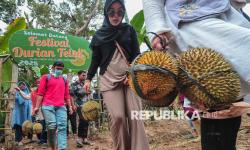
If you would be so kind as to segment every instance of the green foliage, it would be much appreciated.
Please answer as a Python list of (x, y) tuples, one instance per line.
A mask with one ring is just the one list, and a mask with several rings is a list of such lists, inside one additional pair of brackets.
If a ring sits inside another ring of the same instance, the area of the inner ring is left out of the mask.
[(42, 66), (41, 67), (40, 71), (41, 75), (48, 74), (49, 73), (49, 69), (48, 66), (44, 66), (46, 65)]
[(32, 11), (31, 16), (32, 18), (36, 18), (37, 26), (41, 26), (42, 28), (45, 27), (45, 28), (47, 27), (49, 28), (50, 23), (57, 19), (58, 18), (53, 18), (53, 15), (52, 17), (51, 13), (53, 10), (53, 8), (49, 5), (42, 3), (35, 3), (35, 1), (31, 1), (29, 4), (31, 5)]
[(4, 128), (5, 124), (4, 126), (5, 122), (6, 113), (2, 112), (0, 112), (0, 128)]
[(7, 27), (7, 31), (4, 34), (4, 36), (0, 38), (0, 54), (4, 54), (8, 53), (8, 43), (10, 38), (13, 33), (19, 30), (21, 30), (26, 29), (26, 25), (25, 18), (21, 17), (20, 17), (16, 19)]
[(12, 22), (13, 18), (14, 20), (17, 15), (18, 15), (16, 1), (14, 0), (1, 0), (0, 3), (0, 20), (5, 21), (3, 22), (8, 23)]
[[(25, 19), (21, 17), (20, 17), (16, 19), (7, 27), (7, 30), (4, 34), (4, 35), (0, 37), (0, 54), (7, 54), (9, 49), (9, 45), (8, 44), (9, 40), (13, 33), (14, 33), (19, 30), (25, 29), (26, 27)], [(12, 73), (12, 62), (9, 58), (7, 61), (3, 63), (3, 68), (2, 81), (11, 81)], [(10, 84), (5, 82), (4, 82), (1, 87), (1, 88), (4, 93), (8, 91), (10, 87)]]
[[(11, 81), (12, 79), (12, 62), (9, 58), (7, 61), (3, 63), (2, 81)], [(5, 93), (9, 90), (10, 86), (10, 83), (4, 82), (3, 84), (2, 82), (2, 87), (1, 87), (3, 92)]]
[(146, 29), (144, 25), (145, 20), (144, 19), (144, 14), (143, 10), (141, 10), (136, 14), (135, 15), (130, 22), (132, 26), (133, 26), (137, 33), (139, 44), (140, 45), (144, 42), (144, 38), (146, 38), (146, 40), (148, 40), (147, 36), (146, 33), (147, 35)]
[[(96, 4), (97, 0), (65, 0), (62, 2), (58, 3), (54, 3), (53, 0), (50, 4), (44, 3), (40, 3), (35, 0), (29, 0), (28, 3), (31, 10), (31, 18), (35, 19), (37, 24), (36, 28), (44, 28), (51, 29), (55, 31), (63, 32), (67, 34), (71, 34), (75, 35), (77, 29), (81, 28), (85, 23), (86, 20), (93, 9), (94, 5)], [(94, 20), (100, 17), (103, 12), (102, 10), (103, 8), (103, 0), (101, 0), (101, 4), (99, 6), (97, 11), (92, 18), (94, 22)], [(80, 34), (80, 36), (89, 36), (88, 32), (92, 30), (90, 29), (96, 28), (96, 25), (90, 24), (87, 29)]]
[(130, 23), (135, 29), (137, 33), (141, 33), (142, 27), (143, 29), (144, 21), (144, 15), (143, 10), (141, 10), (136, 14), (135, 15), (130, 22)]
[(37, 78), (41, 77), (41, 75), (40, 68), (38, 67), (31, 67), (31, 68), (34, 73), (34, 74)]

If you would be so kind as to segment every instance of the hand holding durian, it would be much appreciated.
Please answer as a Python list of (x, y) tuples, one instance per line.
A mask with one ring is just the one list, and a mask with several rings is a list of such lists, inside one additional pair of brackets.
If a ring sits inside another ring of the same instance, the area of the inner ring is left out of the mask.
[(228, 109), (238, 98), (240, 90), (240, 78), (236, 71), (235, 72), (230, 64), (220, 53), (208, 48), (194, 48), (182, 53), (176, 58), (167, 52), (155, 51), (144, 52), (135, 59), (130, 70), (129, 80), (129, 84), (132, 90), (143, 99), (150, 102), (149, 105), (158, 106), (167, 106), (173, 102), (178, 92), (183, 93), (193, 104), (202, 106), (206, 109), (219, 110)]

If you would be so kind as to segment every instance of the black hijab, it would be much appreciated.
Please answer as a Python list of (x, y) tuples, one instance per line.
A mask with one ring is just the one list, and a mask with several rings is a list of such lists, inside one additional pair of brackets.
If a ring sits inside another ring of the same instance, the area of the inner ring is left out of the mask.
[(122, 0), (106, 0), (104, 10), (104, 16), (105, 16), (102, 27), (97, 31), (92, 39), (91, 44), (90, 42), (90, 47), (92, 48), (95, 46), (99, 46), (103, 44), (111, 42), (116, 40), (118, 43), (123, 42), (119, 41), (121, 35), (123, 35), (123, 33), (127, 31), (127, 30), (130, 26), (126, 23), (122, 23), (122, 22), (117, 26), (113, 26), (109, 21), (108, 15), (107, 13), (113, 3), (118, 2), (119, 2), (124, 10), (125, 12), (125, 8), (124, 1)]

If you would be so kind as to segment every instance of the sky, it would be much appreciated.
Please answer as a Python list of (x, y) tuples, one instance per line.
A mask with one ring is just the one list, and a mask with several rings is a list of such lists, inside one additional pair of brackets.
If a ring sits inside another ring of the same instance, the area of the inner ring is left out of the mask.
[(140, 0), (125, 0), (125, 5), (128, 15), (128, 16), (130, 19), (138, 12), (142, 9), (142, 1)]
[[(138, 12), (142, 9), (142, 0), (125, 0), (125, 5), (127, 10), (128, 16), (130, 19)], [(243, 10), (250, 16), (250, 4), (247, 4), (244, 8)], [(3, 29), (7, 26), (5, 25), (3, 25), (5, 24), (1, 22), (1, 19), (0, 22), (0, 28)], [(59, 1), (64, 1), (62, 0), (56, 0)], [(20, 9), (24, 9), (26, 8), (22, 8)]]

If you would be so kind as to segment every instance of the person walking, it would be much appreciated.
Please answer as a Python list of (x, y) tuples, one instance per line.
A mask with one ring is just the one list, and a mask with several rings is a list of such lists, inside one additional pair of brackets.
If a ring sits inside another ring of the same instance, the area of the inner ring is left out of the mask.
[(47, 127), (48, 139), (48, 143), (52, 150), (65, 150), (67, 147), (67, 111), (65, 105), (65, 100), (69, 108), (70, 114), (74, 113), (73, 112), (72, 107), (70, 101), (69, 88), (68, 81), (62, 76), (62, 72), (64, 68), (64, 65), (62, 61), (55, 61), (52, 67), (52, 71), (51, 74), (43, 75), (40, 80), (40, 85), (38, 88), (38, 90), (36, 106), (31, 114), (36, 115), (38, 112), (41, 106), (42, 110)]
[(144, 125), (142, 120), (131, 120), (131, 111), (140, 111), (141, 105), (138, 97), (129, 89), (127, 81), (127, 72), (130, 64), (140, 52), (136, 33), (132, 26), (122, 22), (126, 10), (123, 1), (119, 0), (106, 0), (104, 8), (104, 21), (102, 26), (94, 35), (90, 45), (93, 52), (91, 64), (88, 70), (87, 77), (84, 87), (89, 92), (91, 81), (96, 72), (98, 67), (100, 67), (100, 90), (103, 96), (104, 102), (111, 118), (110, 128), (115, 150), (149, 150), (148, 141), (144, 129)]
[(77, 147), (83, 147), (83, 144), (91, 145), (93, 144), (89, 142), (87, 138), (88, 138), (88, 132), (89, 122), (86, 120), (84, 118), (81, 111), (82, 105), (86, 102), (88, 98), (88, 94), (83, 88), (86, 77), (86, 71), (82, 70), (81, 70), (77, 72), (78, 78), (78, 80), (72, 83), (70, 87), (70, 95), (71, 95), (76, 106), (76, 109), (79, 120), (78, 121), (78, 138), (76, 142)]

